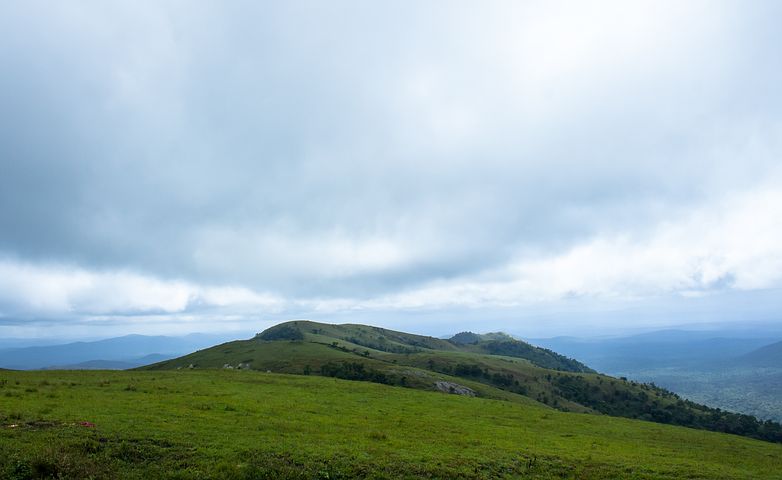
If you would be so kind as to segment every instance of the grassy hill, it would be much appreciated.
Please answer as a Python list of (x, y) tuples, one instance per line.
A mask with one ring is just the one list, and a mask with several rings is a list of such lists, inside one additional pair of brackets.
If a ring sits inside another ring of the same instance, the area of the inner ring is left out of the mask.
[(322, 377), (285, 375), (243, 370), (187, 370), (173, 371), (53, 371), (0, 373), (0, 478), (125, 479), (159, 478), (178, 479), (394, 478), (673, 479), (781, 479), (782, 445), (729, 435), (622, 418), (561, 412), (545, 406), (455, 395)]
[(598, 374), (579, 362), (511, 338), (495, 334), (485, 337), (467, 332), (457, 335), (456, 340), (445, 340), (361, 325), (333, 325), (303, 321), (279, 324), (248, 340), (231, 342), (143, 368), (147, 370), (198, 369), (238, 369), (334, 377), (350, 380), (360, 380), (425, 390), (439, 390), (525, 404), (543, 404), (562, 411), (604, 414), (739, 434), (772, 441), (782, 441), (782, 426), (772, 422), (761, 422), (752, 417), (709, 408), (680, 398), (667, 390)]
[[(257, 339), (270, 341), (279, 340), (307, 340), (315, 342), (326, 342), (338, 340), (384, 352), (402, 354), (418, 353), (423, 350), (434, 350), (450, 352), (459, 352), (480, 353), (511, 356), (525, 359), (538, 366), (558, 370), (577, 372), (594, 372), (591, 368), (577, 361), (558, 354), (550, 350), (533, 346), (525, 342), (516, 340), (506, 334), (494, 333), (480, 335), (469, 332), (463, 332), (447, 340), (401, 332), (371, 326), (350, 324), (339, 325), (327, 324), (305, 321), (293, 321), (274, 326), (257, 335)], [(471, 341), (465, 341), (465, 335), (469, 337)]]

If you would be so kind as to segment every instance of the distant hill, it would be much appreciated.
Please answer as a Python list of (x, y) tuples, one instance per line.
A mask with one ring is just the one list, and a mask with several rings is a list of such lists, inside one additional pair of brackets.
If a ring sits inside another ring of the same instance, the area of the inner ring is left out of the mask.
[[(130, 335), (91, 342), (79, 342), (57, 345), (36, 346), (21, 348), (12, 348), (0, 350), (0, 367), (25, 370), (50, 368), (56, 366), (72, 366), (87, 362), (99, 361), (110, 362), (123, 362), (133, 364), (132, 367), (141, 365), (138, 361), (143, 357), (154, 354), (170, 358), (204, 348), (226, 339), (222, 336), (200, 334), (193, 334), (180, 337), (158, 336)], [(149, 363), (161, 360), (152, 358)]]
[(644, 382), (652, 382), (693, 401), (726, 410), (748, 414), (763, 419), (782, 421), (782, 345), (776, 331), (729, 330), (707, 331), (665, 330), (633, 336), (616, 338), (585, 338), (563, 337), (531, 340), (533, 343), (551, 348), (588, 364), (599, 371)]
[(746, 366), (765, 367), (778, 368), (782, 369), (782, 341), (781, 341), (760, 348), (738, 358), (735, 362), (739, 365)]
[(160, 362), (172, 358), (173, 355), (152, 354), (139, 358), (126, 361), (100, 360), (92, 360), (70, 365), (54, 366), (48, 367), (43, 370), (125, 370)]
[(725, 332), (711, 331), (663, 330), (637, 335), (614, 338), (589, 338), (559, 337), (531, 340), (532, 343), (552, 349), (586, 363), (599, 371), (611, 374), (622, 374), (631, 370), (640, 369), (689, 366), (690, 367), (711, 366), (718, 362), (723, 362), (748, 353), (771, 342), (766, 338), (738, 338), (726, 336)]
[[(422, 348), (426, 349), (500, 355), (525, 359), (535, 365), (556, 370), (576, 372), (594, 372), (594, 370), (579, 362), (547, 349), (534, 346), (503, 333), (493, 333), (481, 335), (465, 332), (446, 340), (389, 330), (377, 327), (350, 324), (334, 325), (303, 321), (285, 323), (272, 327), (261, 333), (255, 337), (264, 340), (302, 340), (306, 334), (347, 341), (353, 344), (389, 353), (413, 353)], [(475, 339), (477, 336), (477, 340), (466, 344), (457, 338), (466, 338)]]
[(230, 342), (142, 368), (146, 370), (211, 369), (254, 370), (305, 375), (316, 375), (356, 380), (504, 400), (527, 404), (543, 404), (564, 411), (604, 414), (734, 433), (782, 442), (782, 425), (762, 423), (751, 417), (716, 410), (684, 400), (669, 391), (657, 387), (598, 374), (584, 364), (553, 352), (503, 335), (486, 337), (465, 332), (447, 340), (355, 324), (335, 325), (305, 321), (295, 321), (274, 326), (248, 340)]

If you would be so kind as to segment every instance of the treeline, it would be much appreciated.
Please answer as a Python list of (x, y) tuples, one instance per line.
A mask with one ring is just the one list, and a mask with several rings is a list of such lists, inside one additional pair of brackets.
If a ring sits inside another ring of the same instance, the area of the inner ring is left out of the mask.
[(304, 336), (302, 332), (295, 326), (288, 324), (284, 324), (270, 328), (263, 332), (256, 335), (257, 338), (268, 341), (275, 341), (284, 340), (299, 341), (303, 340)]
[(620, 381), (610, 380), (607, 385), (601, 385), (606, 382), (598, 376), (598, 385), (580, 376), (570, 375), (556, 375), (553, 379), (559, 395), (567, 399), (609, 415), (626, 417), (675, 425), (735, 434), (773, 442), (782, 442), (782, 425), (771, 421), (762, 421), (752, 416), (734, 413), (712, 408), (683, 399), (676, 394), (653, 384), (643, 384), (621, 381), (621, 385), (629, 385), (637, 388), (615, 388)]
[(357, 362), (330, 362), (321, 366), (320, 371), (321, 375), (329, 377), (333, 377), (348, 380), (366, 381), (390, 385), (397, 385), (406, 386), (406, 377), (397, 377), (388, 375), (376, 369), (368, 368), (363, 363)]
[(523, 395), (528, 393), (527, 387), (519, 382), (511, 373), (491, 372), (486, 368), (482, 368), (477, 364), (469, 364), (459, 363), (454, 366), (446, 365), (438, 365), (432, 359), (428, 363), (428, 369), (444, 374), (475, 379), (490, 384), (499, 388)]
[(349, 342), (360, 346), (390, 353), (405, 354), (417, 353), (421, 350), (417, 348), (407, 347), (401, 345), (389, 343), (383, 336), (380, 336), (377, 341), (351, 336), (351, 337), (344, 339)]
[[(782, 443), (782, 425), (771, 421), (762, 421), (752, 416), (733, 413), (705, 406), (683, 399), (676, 394), (653, 384), (645, 384), (599, 376), (587, 377), (557, 372), (553, 372), (532, 380), (536, 382), (542, 381), (552, 386), (554, 398), (540, 391), (534, 398), (555, 408), (561, 408), (560, 400), (565, 399), (593, 409), (604, 414), (740, 435), (763, 440)], [(511, 392), (528, 395), (530, 390), (524, 383), (520, 383), (512, 374), (492, 371), (478, 364), (460, 363), (455, 365), (441, 364), (430, 359), (427, 365), (429, 369), (441, 373), (477, 380)]]
[(564, 356), (545, 348), (536, 347), (525, 342), (514, 340), (506, 341), (491, 341), (481, 345), (482, 348), (490, 354), (495, 355), (509, 356), (526, 359), (538, 366), (548, 369), (581, 373), (595, 373), (595, 371), (578, 361)]

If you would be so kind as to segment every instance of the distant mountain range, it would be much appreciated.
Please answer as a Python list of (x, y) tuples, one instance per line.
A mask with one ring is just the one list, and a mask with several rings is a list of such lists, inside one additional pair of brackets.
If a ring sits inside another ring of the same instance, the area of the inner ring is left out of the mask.
[(113, 369), (132, 368), (189, 353), (227, 340), (225, 336), (202, 334), (192, 334), (180, 337), (131, 335), (89, 342), (76, 342), (58, 345), (45, 345), (16, 348), (8, 348), (0, 350), (0, 368), (25, 370), (34, 369), (96, 369), (100, 368)]
[(532, 343), (550, 348), (588, 364), (599, 371), (644, 382), (653, 382), (696, 402), (732, 411), (750, 414), (763, 419), (782, 421), (782, 343), (778, 337), (760, 331), (755, 338), (746, 332), (731, 338), (731, 332), (666, 330), (621, 338), (592, 339), (565, 337), (532, 340)]
[(44, 370), (126, 370), (163, 361), (172, 358), (174, 355), (151, 354), (143, 357), (123, 361), (115, 360), (92, 360), (70, 365), (57, 365), (44, 368)]
[(732, 361), (779, 339), (762, 337), (752, 338), (739, 338), (726, 336), (726, 332), (711, 331), (662, 330), (643, 334), (616, 338), (593, 338), (559, 337), (529, 340), (534, 344), (546, 347), (580, 360), (601, 371), (611, 374), (625, 372), (629, 369), (656, 367), (674, 367), (712, 365), (716, 362)]
[(760, 348), (738, 358), (736, 362), (740, 365), (758, 367), (777, 368), (782, 369), (782, 341)]

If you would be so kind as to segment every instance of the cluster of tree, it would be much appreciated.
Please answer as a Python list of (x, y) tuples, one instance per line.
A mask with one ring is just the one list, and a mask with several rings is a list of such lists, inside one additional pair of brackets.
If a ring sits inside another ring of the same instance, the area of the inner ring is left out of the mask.
[(475, 344), (479, 343), (482, 339), (481, 335), (468, 331), (463, 332), (459, 332), (449, 339), (450, 342), (459, 345), (466, 345)]
[(330, 362), (321, 366), (321, 375), (331, 377), (349, 380), (368, 381), (376, 383), (389, 384), (397, 384), (400, 383), (379, 370), (368, 368), (362, 363), (358, 362)]
[(328, 346), (335, 349), (345, 352), (352, 352), (348, 348), (344, 346), (339, 344), (339, 343), (335, 341), (328, 345)]
[(365, 357), (368, 357), (372, 354), (367, 350), (360, 351), (356, 348), (349, 349), (335, 341), (327, 345), (331, 348), (342, 351), (342, 352), (351, 353)]
[(473, 378), (512, 392), (526, 395), (527, 391), (527, 387), (519, 383), (511, 373), (493, 372), (476, 364), (472, 364), (458, 363), (454, 366), (447, 365), (439, 365), (430, 359), (428, 363), (429, 369), (435, 371), (446, 374), (455, 376)]
[(534, 364), (547, 369), (583, 373), (595, 373), (592, 369), (574, 359), (569, 358), (547, 349), (534, 346), (524, 342), (515, 340), (503, 340), (487, 342), (481, 345), (484, 350), (493, 355), (501, 355), (527, 359)]
[[(711, 408), (682, 399), (676, 394), (653, 384), (644, 384), (623, 380), (605, 379), (601, 377), (586, 377), (564, 373), (555, 372), (544, 375), (545, 381), (555, 388), (553, 396), (538, 392), (537, 400), (555, 407), (560, 407), (559, 397), (591, 408), (604, 414), (741, 435), (769, 441), (782, 442), (782, 425), (771, 421), (761, 421), (749, 415), (743, 415)], [(447, 374), (475, 379), (508, 391), (527, 395), (530, 390), (510, 373), (494, 372), (478, 364), (460, 363), (455, 365), (439, 364), (431, 358), (428, 362), (428, 369)]]
[(442, 348), (443, 341), (433, 337), (408, 334), (375, 328), (376, 333), (381, 334), (380, 339), (385, 340), (389, 340), (393, 342), (411, 347), (415, 350), (410, 353), (418, 352), (422, 349), (432, 349), (437, 350)]
[(377, 350), (391, 353), (404, 354), (417, 353), (419, 350), (415, 348), (406, 347), (401, 345), (391, 344), (382, 336), (376, 341), (356, 337), (353, 336), (346, 339), (347, 341), (358, 345)]
[(287, 324), (283, 324), (276, 327), (273, 327), (257, 335), (256, 337), (268, 341), (275, 341), (284, 340), (299, 341), (304, 339), (304, 335), (297, 327)]
[[(482, 369), (479, 365), (475, 364), (465, 364), (459, 363), (452, 369), (453, 374), (457, 376), (470, 376), (474, 377), (483, 376), (488, 376), (488, 370)], [(451, 370), (451, 369), (446, 366), (445, 370)]]
[(690, 406), (696, 406), (703, 410), (705, 414), (694, 417), (692, 426), (705, 429), (746, 436), (763, 440), (782, 443), (782, 424), (770, 420), (762, 421), (751, 415), (733, 413), (716, 408), (705, 407), (686, 400), (681, 402)]
[(735, 434), (776, 442), (782, 442), (782, 425), (769, 421), (761, 421), (754, 417), (715, 409), (682, 399), (674, 393), (653, 385), (647, 385), (627, 382), (622, 384), (632, 388), (616, 388), (616, 384), (612, 381), (612, 388), (603, 389), (579, 375), (558, 375), (553, 378), (558, 394), (562, 397), (594, 409), (599, 412), (614, 416), (620, 416), (676, 425)]

